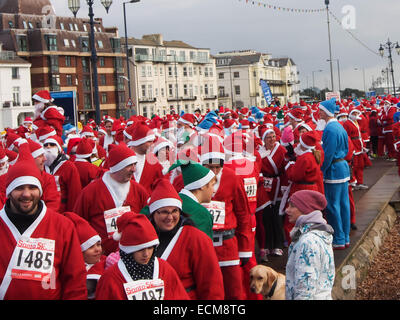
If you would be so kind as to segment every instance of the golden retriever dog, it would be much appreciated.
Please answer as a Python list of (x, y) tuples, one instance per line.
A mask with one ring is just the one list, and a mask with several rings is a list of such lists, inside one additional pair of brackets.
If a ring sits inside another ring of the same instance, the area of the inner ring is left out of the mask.
[(285, 275), (277, 272), (273, 269), (267, 266), (263, 265), (255, 265), (250, 271), (250, 290), (254, 293), (258, 294), (262, 294), (265, 300), (285, 300), (285, 283), (286, 279)]

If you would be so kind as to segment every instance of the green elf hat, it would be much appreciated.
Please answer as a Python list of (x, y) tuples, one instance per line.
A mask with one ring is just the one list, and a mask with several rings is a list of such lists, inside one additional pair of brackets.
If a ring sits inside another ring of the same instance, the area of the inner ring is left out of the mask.
[(189, 160), (178, 160), (167, 170), (170, 171), (180, 166), (182, 173), (184, 185), (186, 190), (193, 190), (198, 189), (204, 186), (212, 180), (215, 176), (213, 172), (209, 169), (203, 166), (196, 162)]

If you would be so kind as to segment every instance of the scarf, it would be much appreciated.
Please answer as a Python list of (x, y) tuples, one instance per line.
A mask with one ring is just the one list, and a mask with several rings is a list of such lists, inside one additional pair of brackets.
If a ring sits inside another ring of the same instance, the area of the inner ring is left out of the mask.
[(134, 260), (133, 255), (132, 253), (128, 254), (121, 250), (119, 250), (120, 254), (120, 257), (126, 267), (127, 270), (133, 281), (148, 279), (153, 279), (154, 268), (155, 254), (155, 249), (152, 256), (148, 264), (144, 265), (138, 263)]
[[(293, 243), (294, 242), (298, 241), (302, 234), (306, 233), (313, 230), (318, 230), (327, 232), (333, 235), (333, 229), (322, 216), (322, 212), (317, 210), (305, 215), (301, 215), (296, 221), (296, 223), (290, 234)], [(312, 225), (304, 231), (303, 228), (307, 223)]]

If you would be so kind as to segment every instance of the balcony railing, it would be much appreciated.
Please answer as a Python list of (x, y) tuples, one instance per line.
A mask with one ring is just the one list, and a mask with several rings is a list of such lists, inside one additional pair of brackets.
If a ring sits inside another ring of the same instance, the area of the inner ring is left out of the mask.
[(175, 61), (178, 63), (208, 63), (211, 61), (207, 58), (191, 58), (187, 59), (186, 57), (175, 56), (155, 55), (150, 55), (136, 54), (135, 57), (135, 61), (138, 62), (144, 62), (146, 61), (157, 62), (174, 63)]

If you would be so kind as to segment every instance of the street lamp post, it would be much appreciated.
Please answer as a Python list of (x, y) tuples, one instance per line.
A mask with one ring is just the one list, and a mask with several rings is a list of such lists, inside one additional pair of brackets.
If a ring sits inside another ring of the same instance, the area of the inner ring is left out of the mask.
[[(100, 125), (101, 120), (100, 117), (100, 105), (99, 94), (98, 81), (97, 60), (97, 56), (95, 40), (94, 26), (96, 22), (94, 20), (94, 13), (93, 8), (94, 0), (86, 0), (89, 7), (89, 11), (88, 15), (90, 19), (90, 34), (91, 56), (91, 61), (93, 73), (94, 98), (95, 107), (96, 111), (96, 115), (95, 120), (97, 125)], [(68, 6), (71, 11), (75, 17), (80, 8), (80, 0), (68, 0)], [(105, 8), (108, 13), (110, 7), (112, 3), (112, 0), (101, 0), (101, 2)]]
[(312, 75), (313, 87), (313, 98), (315, 101), (315, 74), (314, 76), (315, 72), (321, 72), (324, 70), (315, 70), (317, 71), (312, 71)]
[(392, 76), (393, 86), (393, 91), (395, 96), (396, 94), (396, 89), (394, 75), (393, 63), (392, 54), (392, 49), (396, 49), (397, 54), (400, 54), (400, 46), (398, 42), (394, 43), (391, 42), (389, 38), (388, 41), (384, 44), (382, 45), (381, 43), (379, 50), (380, 55), (383, 57), (384, 55), (384, 50), (385, 48), (388, 49), (389, 54), (388, 59), (389, 57), (390, 71)]
[(382, 76), (387, 77), (383, 79), (385, 80), (387, 86), (388, 94), (390, 93), (390, 89), (389, 74), (389, 70), (390, 69), (386, 68), (381, 71), (382, 75)]
[(332, 92), (336, 91), (334, 89), (333, 73), (332, 56), (331, 41), (330, 30), (329, 11), (329, 0), (325, 0), (326, 9), (327, 15), (328, 35), (329, 47), (329, 60), (330, 64), (331, 82)]
[(133, 3), (140, 2), (140, 0), (131, 0), (127, 2), (124, 2), (123, 5), (124, 22), (125, 36), (125, 46), (126, 56), (127, 72), (128, 80), (129, 86), (128, 84), (129, 90), (129, 99), (133, 98), (132, 97), (131, 85), (130, 76), (129, 54), (128, 40), (127, 31), (126, 12), (126, 4), (129, 3)]
[[(341, 91), (341, 79), (340, 70), (339, 59), (332, 59), (337, 62), (338, 76), (338, 88), (340, 94)], [(330, 60), (331, 59), (327, 59), (328, 63)]]

